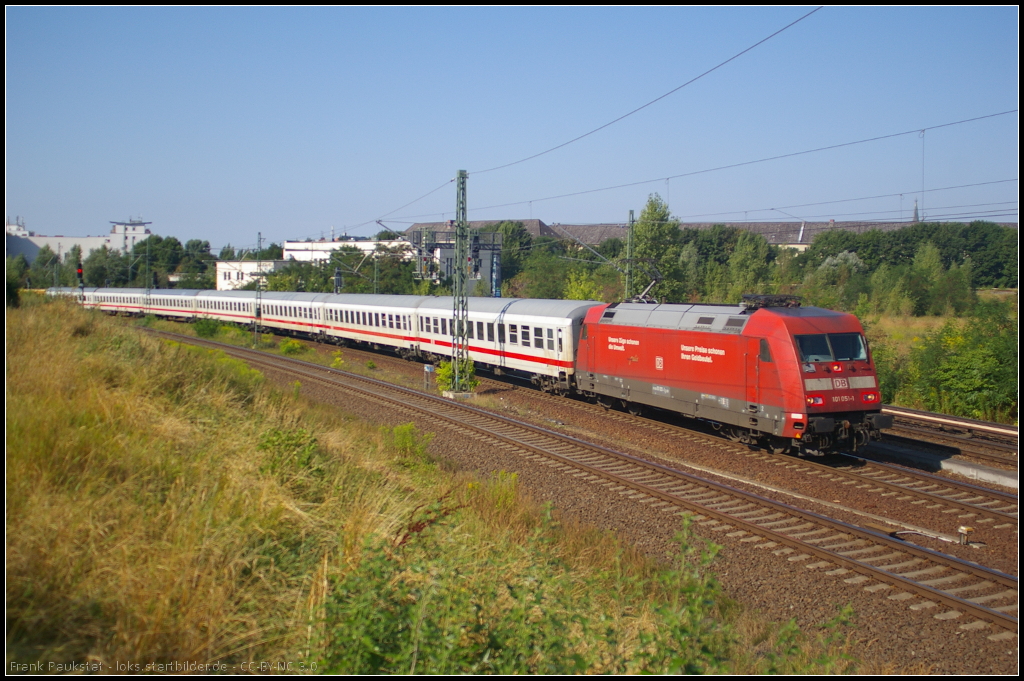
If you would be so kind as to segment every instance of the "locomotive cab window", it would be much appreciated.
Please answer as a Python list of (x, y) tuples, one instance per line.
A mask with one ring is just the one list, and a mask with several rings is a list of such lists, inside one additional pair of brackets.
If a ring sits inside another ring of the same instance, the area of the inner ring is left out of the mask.
[(825, 334), (799, 335), (795, 336), (802, 362), (817, 362), (867, 360), (867, 355), (862, 336), (858, 333), (844, 333), (840, 334)]
[(867, 355), (862, 336), (858, 333), (846, 333), (844, 334), (828, 334), (828, 339), (833, 351), (834, 359), (838, 361), (863, 361), (867, 359)]
[(773, 362), (770, 351), (769, 345), (766, 339), (760, 339), (760, 348), (759, 357), (760, 361), (767, 363)]

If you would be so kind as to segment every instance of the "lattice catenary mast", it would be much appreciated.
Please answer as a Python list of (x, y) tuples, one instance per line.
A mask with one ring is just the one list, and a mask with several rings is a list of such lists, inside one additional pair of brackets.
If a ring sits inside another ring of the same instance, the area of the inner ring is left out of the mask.
[(467, 217), (467, 209), (466, 186), (468, 174), (466, 170), (459, 170), (457, 177), (457, 201), (455, 221), (456, 234), (453, 303), (452, 346), (453, 378), (453, 392), (463, 392), (468, 378), (462, 374), (469, 361), (467, 332), (468, 328), (468, 271), (472, 264), (469, 255), (469, 225)]

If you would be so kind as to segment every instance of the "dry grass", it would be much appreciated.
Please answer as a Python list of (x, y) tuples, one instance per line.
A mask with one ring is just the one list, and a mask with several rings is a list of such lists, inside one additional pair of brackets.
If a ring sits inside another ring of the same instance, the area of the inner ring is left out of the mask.
[[(363, 534), (390, 531), (412, 507), (387, 478), (360, 464), (380, 454), (381, 440), (371, 428), (351, 423), (338, 433), (326, 428), (313, 464), (277, 475), (267, 473), (272, 452), (259, 449), (261, 435), (271, 428), (293, 430), (310, 419), (300, 404), (264, 389), (259, 375), (225, 357), (153, 340), (75, 309), (44, 306), (8, 313), (7, 555), (9, 644), (13, 650), (42, 659), (242, 660), (287, 652), (291, 659), (300, 647), (299, 634), (322, 600), (324, 576), (339, 567), (340, 549), (360, 543)], [(36, 352), (48, 347), (46, 359)]]
[(869, 323), (871, 332), (876, 333), (880, 332), (893, 341), (899, 347), (908, 353), (911, 346), (925, 336), (941, 328), (949, 318), (944, 316), (901, 317), (893, 316), (883, 316), (876, 318), (872, 318)]

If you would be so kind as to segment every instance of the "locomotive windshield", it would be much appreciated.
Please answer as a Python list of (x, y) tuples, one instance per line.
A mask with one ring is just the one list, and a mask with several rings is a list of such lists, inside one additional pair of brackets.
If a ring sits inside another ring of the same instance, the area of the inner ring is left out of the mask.
[(800, 353), (802, 362), (814, 362), (866, 360), (867, 356), (865, 345), (862, 336), (857, 333), (845, 333), (841, 334), (827, 334), (799, 335), (795, 336)]

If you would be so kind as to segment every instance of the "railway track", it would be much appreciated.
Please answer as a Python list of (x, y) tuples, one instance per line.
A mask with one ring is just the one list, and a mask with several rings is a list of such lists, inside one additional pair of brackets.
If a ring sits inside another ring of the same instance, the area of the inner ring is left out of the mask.
[[(875, 494), (911, 505), (921, 505), (937, 517), (950, 518), (958, 523), (969, 524), (979, 530), (1018, 532), (1018, 500), (1016, 495), (881, 462), (855, 457), (845, 457), (850, 463), (836, 466), (814, 460), (784, 457), (790, 472), (850, 486), (869, 494)], [(608, 420), (618, 421), (631, 428), (638, 427), (694, 442), (725, 446), (736, 455), (778, 461), (778, 458), (746, 445), (734, 444), (716, 434), (705, 433), (698, 430), (599, 406), (589, 402), (553, 396), (515, 379), (505, 378), (501, 380), (479, 377), (483, 385), (503, 389), (509, 388), (527, 390), (532, 398), (563, 407), (570, 406)], [(934, 530), (940, 534), (931, 536), (949, 541), (951, 527), (947, 523)], [(831, 459), (843, 459), (842, 455), (832, 455)]]
[(178, 335), (175, 340), (216, 348), (256, 366), (280, 371), (336, 389), (359, 393), (361, 398), (467, 434), (479, 440), (519, 453), (535, 464), (549, 466), (668, 513), (689, 515), (697, 522), (754, 549), (769, 550), (796, 566), (820, 571), (918, 610), (933, 612), (936, 619), (970, 618), (960, 629), (985, 631), (993, 641), (1017, 636), (1017, 579), (1004, 573), (899, 540), (885, 534), (846, 523), (523, 422), (417, 391), (307, 362)]
[(906, 446), (929, 449), (938, 449), (940, 454), (968, 456), (1001, 467), (1018, 468), (1018, 428), (1014, 426), (974, 420), (885, 405), (882, 412), (895, 416), (896, 421), (893, 427), (885, 432), (885, 439)]
[[(850, 462), (837, 466), (809, 459), (785, 458), (793, 472), (858, 486), (866, 491), (888, 496), (895, 496), (896, 500), (914, 504), (926, 503), (927, 507), (939, 513), (955, 515), (959, 521), (990, 529), (1013, 531), (1018, 530), (1018, 500), (1017, 495), (933, 475), (923, 472), (851, 456), (834, 456), (830, 459)], [(729, 442), (721, 437), (657, 420), (635, 416), (628, 413), (611, 410), (586, 402), (572, 401), (574, 407), (599, 414), (603, 418), (619, 421), (633, 427), (641, 427), (692, 441), (722, 444)], [(749, 446), (733, 444), (730, 451), (746, 457), (779, 458), (760, 450), (752, 450)], [(566, 400), (537, 392), (534, 397), (563, 404)], [(495, 381), (495, 385), (506, 385)]]

